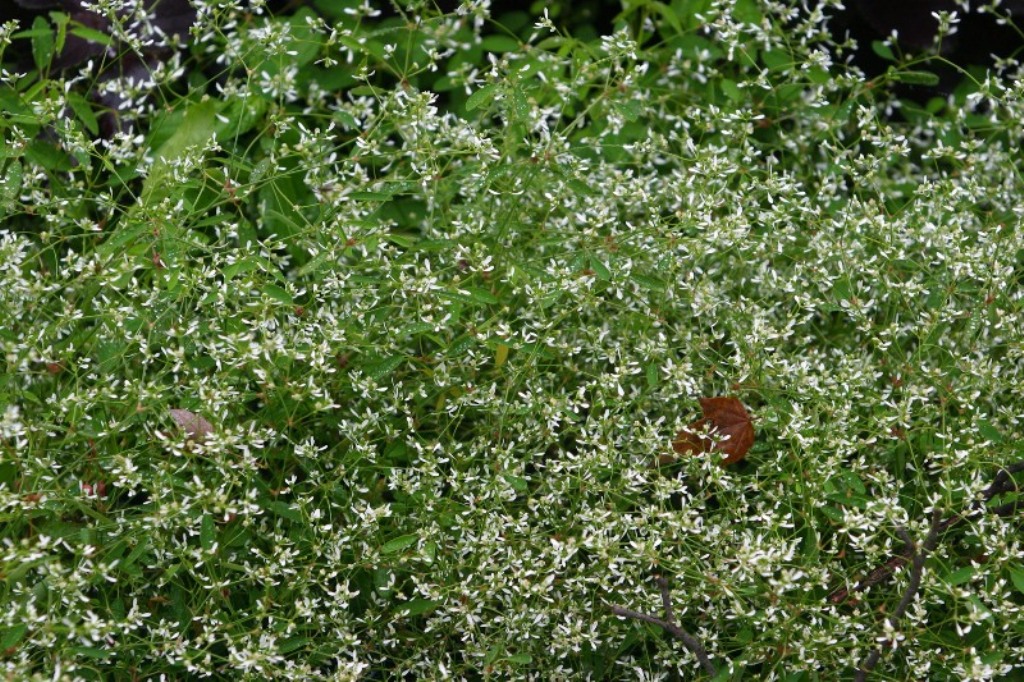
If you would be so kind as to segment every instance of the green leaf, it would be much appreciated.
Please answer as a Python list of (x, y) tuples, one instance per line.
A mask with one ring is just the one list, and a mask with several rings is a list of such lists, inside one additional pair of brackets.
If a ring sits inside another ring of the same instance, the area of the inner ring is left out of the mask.
[(77, 117), (91, 134), (95, 136), (99, 134), (99, 124), (91, 105), (84, 97), (74, 91), (67, 94), (67, 101), (71, 109)]
[(76, 655), (96, 660), (102, 660), (114, 655), (115, 651), (112, 649), (101, 649), (97, 647), (75, 646), (70, 648), (70, 651)]
[(638, 273), (631, 273), (630, 278), (643, 288), (659, 292), (664, 292), (667, 288), (666, 283), (658, 278)]
[(385, 543), (381, 548), (381, 554), (391, 554), (399, 552), (408, 548), (414, 545), (419, 541), (419, 534), (407, 534), (393, 538)]
[(822, 507), (821, 506), (821, 511), (831, 520), (836, 523), (843, 523), (845, 519), (845, 512), (836, 507), (827, 505)]
[(397, 610), (398, 613), (407, 617), (412, 617), (424, 614), (435, 609), (441, 603), (436, 601), (420, 598), (416, 598), (401, 605)]
[(733, 16), (737, 21), (757, 26), (760, 25), (764, 16), (758, 0), (735, 0), (733, 7)]
[(278, 652), (281, 654), (288, 654), (304, 647), (313, 641), (310, 637), (304, 636), (293, 636), (281, 641), (278, 645)]
[(791, 54), (783, 50), (766, 50), (761, 53), (761, 60), (770, 71), (781, 71), (787, 69), (792, 68), (793, 64), (793, 59)]
[(523, 119), (527, 118), (530, 112), (530, 108), (529, 103), (523, 90), (516, 84), (509, 95), (509, 102), (513, 118), (518, 119)]
[(529, 481), (524, 478), (507, 474), (503, 474), (504, 480), (518, 493), (527, 493), (529, 490)]
[(1024, 568), (1013, 568), (1009, 569), (1011, 580), (1016, 589), (1021, 593), (1024, 594)]
[(458, 337), (452, 341), (447, 350), (446, 355), (449, 357), (456, 357), (462, 355), (468, 350), (472, 348), (477, 344), (477, 340), (473, 335), (465, 334)]
[(634, 122), (639, 119), (643, 112), (643, 106), (635, 100), (626, 100), (624, 101), (616, 101), (612, 102), (611, 107), (615, 111), (627, 121)]
[(170, 137), (160, 146), (155, 155), (157, 159), (143, 184), (140, 201), (142, 205), (149, 205), (171, 194), (172, 164), (180, 158), (191, 148), (203, 146), (212, 138), (216, 121), (216, 108), (212, 99), (188, 107), (181, 123)]
[(405, 356), (392, 356), (368, 368), (367, 369), (367, 375), (376, 381), (379, 381), (390, 374), (400, 365), (404, 362)]
[(682, 34), (684, 29), (677, 15), (671, 7), (655, 0), (648, 3), (648, 7), (660, 14), (665, 21), (672, 27), (677, 34)]
[(268, 158), (264, 158), (257, 162), (251, 171), (249, 180), (252, 185), (259, 185), (263, 179), (273, 168), (273, 164), (272, 160)]
[(559, 52), (560, 56), (565, 56), (577, 42), (575, 39), (561, 36), (550, 36), (535, 44), (536, 49), (544, 51), (554, 51), (554, 48), (564, 48), (564, 51)]
[(52, 143), (42, 139), (36, 139), (31, 142), (26, 151), (26, 158), (30, 161), (38, 164), (49, 171), (60, 172), (70, 171), (74, 166), (73, 162), (70, 156)]
[(67, 13), (58, 11), (49, 11), (50, 20), (55, 24), (57, 30), (54, 50), (56, 54), (60, 54), (64, 49), (66, 41), (68, 26), (70, 22), (71, 18)]
[(120, 253), (127, 249), (132, 242), (144, 236), (149, 236), (151, 230), (150, 226), (141, 221), (134, 220), (126, 223), (115, 224), (108, 238), (98, 247), (97, 252), (101, 257), (109, 257)]
[(887, 73), (890, 79), (894, 81), (911, 85), (919, 85), (929, 87), (933, 87), (939, 84), (940, 80), (938, 75), (927, 71), (902, 71), (891, 67)]
[(817, 85), (822, 85), (831, 82), (832, 76), (828, 70), (819, 66), (811, 66), (805, 73), (810, 82)]
[(68, 31), (72, 35), (78, 37), (88, 42), (96, 43), (105, 47), (109, 47), (113, 46), (115, 41), (113, 37), (103, 32), (89, 27), (83, 24), (71, 21), (72, 28)]
[(887, 61), (895, 62), (896, 58), (891, 49), (888, 45), (881, 41), (876, 40), (871, 42), (871, 49), (876, 55)]
[(976, 422), (976, 426), (980, 435), (987, 440), (992, 442), (998, 444), (1003, 442), (1003, 437), (1001, 433), (992, 423), (985, 419), (978, 419)]
[(384, 192), (362, 191), (358, 191), (347, 195), (349, 199), (356, 201), (361, 201), (374, 202), (372, 201), (383, 202), (389, 201), (393, 198), (392, 194)]
[(54, 43), (54, 35), (47, 20), (41, 16), (36, 16), (32, 25), (32, 36), (31, 41), (33, 58), (37, 69), (41, 72), (45, 72), (48, 68), (52, 60)]
[(14, 160), (8, 167), (5, 175), (0, 183), (0, 211), (10, 211), (14, 209), (16, 205), (23, 181), (23, 169), (20, 160)]
[(216, 541), (216, 528), (212, 516), (208, 513), (203, 515), (201, 522), (200, 533), (200, 544), (204, 550), (209, 551), (212, 549)]
[(842, 472), (841, 476), (844, 483), (848, 489), (859, 495), (866, 495), (866, 488), (862, 480), (855, 472), (846, 470)]
[(980, 620), (990, 618), (992, 617), (992, 612), (977, 595), (971, 595), (968, 597), (968, 601), (974, 606), (974, 612)]
[(126, 344), (116, 341), (107, 341), (99, 344), (96, 351), (96, 355), (98, 363), (97, 366), (100, 372), (104, 374), (116, 374), (120, 364), (125, 361), (125, 356)]
[(312, 62), (320, 52), (321, 44), (309, 20), (317, 15), (309, 7), (300, 7), (286, 20), (290, 25), (289, 34), (291, 38), (285, 61), (288, 66), (304, 66)]
[(219, 139), (230, 139), (235, 138), (253, 129), (263, 118), (268, 107), (267, 99), (258, 96), (251, 95), (244, 97), (234, 97), (220, 104), (219, 110), (215, 126), (215, 133)]
[(400, 337), (405, 338), (431, 332), (435, 329), (433, 323), (417, 322), (405, 326), (400, 330), (399, 335)]
[(968, 582), (974, 577), (976, 570), (973, 566), (966, 566), (949, 573), (941, 579), (950, 586), (957, 586)]
[(850, 300), (853, 296), (853, 286), (850, 278), (846, 275), (843, 275), (834, 282), (832, 290), (833, 294), (838, 300)]
[(521, 50), (521, 45), (519, 41), (511, 36), (501, 35), (491, 35), (483, 38), (481, 42), (481, 46), (485, 51), (502, 53), (507, 52), (515, 52)]
[(569, 178), (567, 182), (568, 186), (575, 192), (587, 196), (595, 196), (599, 193), (593, 188), (582, 180), (575, 178)]
[(730, 79), (721, 79), (720, 86), (723, 93), (728, 99), (734, 103), (738, 103), (744, 100), (744, 94), (735, 81)]
[(466, 101), (465, 107), (468, 112), (488, 105), (492, 101), (497, 91), (497, 84), (490, 84), (479, 89), (470, 95)]
[(255, 270), (262, 271), (268, 265), (264, 259), (253, 256), (241, 259), (224, 267), (222, 275), (225, 280), (229, 281), (238, 275), (242, 274)]
[(272, 500), (265, 506), (279, 516), (287, 520), (297, 523), (304, 523), (303, 516), (299, 510), (284, 502), (279, 500)]
[(262, 290), (262, 293), (273, 300), (274, 300), (285, 305), (294, 305), (294, 301), (291, 295), (284, 289), (272, 284), (265, 284)]
[(645, 370), (645, 375), (648, 387), (651, 389), (655, 389), (658, 385), (659, 381), (657, 364), (648, 364)]
[(356, 118), (349, 112), (342, 109), (338, 109), (332, 113), (333, 118), (348, 130), (359, 130), (360, 126)]
[(128, 555), (119, 565), (121, 569), (131, 574), (138, 573), (137, 569), (135, 569), (135, 565), (138, 560), (149, 548), (149, 542), (146, 538), (142, 538)]
[(23, 623), (17, 623), (5, 632), (3, 637), (0, 641), (0, 651), (10, 649), (14, 647), (23, 639), (28, 630), (27, 624)]
[(440, 291), (437, 295), (441, 298), (452, 301), (470, 304), (478, 304), (479, 302), (467, 293), (460, 291)]
[(387, 240), (405, 249), (411, 249), (417, 245), (417, 239), (411, 235), (394, 233), (390, 233), (387, 237)]
[(497, 297), (485, 289), (474, 287), (467, 287), (463, 290), (466, 291), (472, 299), (478, 302), (492, 305), (497, 304), (501, 301)]
[(299, 277), (304, 277), (316, 272), (325, 272), (329, 270), (332, 262), (337, 256), (330, 251), (325, 251), (320, 252), (299, 268), (294, 273)]
[(501, 368), (507, 361), (510, 352), (510, 348), (507, 344), (498, 342), (495, 354), (495, 367)]
[(506, 657), (506, 660), (512, 663), (523, 665), (530, 664), (533, 660), (532, 655), (528, 654), (511, 654)]

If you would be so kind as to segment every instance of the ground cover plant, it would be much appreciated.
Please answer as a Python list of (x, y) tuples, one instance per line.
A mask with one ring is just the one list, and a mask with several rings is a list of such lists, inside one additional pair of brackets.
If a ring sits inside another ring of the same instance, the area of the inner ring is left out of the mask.
[[(146, 23), (146, 5), (110, 0), (88, 5), (107, 19), (103, 33), (57, 7), (28, 25), (0, 29), (0, 347), (0, 661), (9, 679), (420, 679), (1019, 679), (1024, 662), (1024, 570), (1017, 508), (1024, 398), (1020, 144), (1024, 107), (1018, 62), (1002, 59), (990, 71), (968, 70), (953, 94), (923, 102), (900, 101), (893, 86), (933, 82), (929, 53), (907, 54), (891, 39), (871, 46), (892, 67), (870, 79), (845, 60), (855, 46), (828, 31), (828, 4), (715, 0), (629, 3), (610, 34), (581, 41), (545, 14), (490, 16), (487, 2), (465, 2), (452, 12), (320, 1), (271, 17), (258, 2), (199, 3), (187, 40)], [(111, 75), (97, 63), (54, 69), (69, 36), (107, 45), (98, 61), (131, 54), (150, 69)], [(956, 15), (941, 14), (939, 34), (956, 31)]]

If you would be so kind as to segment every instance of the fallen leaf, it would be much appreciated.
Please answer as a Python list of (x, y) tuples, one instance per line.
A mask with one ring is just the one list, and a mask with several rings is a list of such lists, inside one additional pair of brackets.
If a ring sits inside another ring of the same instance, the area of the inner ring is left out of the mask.
[(725, 465), (734, 463), (744, 458), (754, 441), (754, 432), (750, 415), (738, 399), (731, 397), (700, 398), (703, 416), (678, 433), (672, 444), (673, 449), (680, 454), (699, 454), (717, 451), (727, 455), (720, 464)]
[(202, 441), (214, 430), (212, 424), (200, 416), (188, 410), (182, 409), (170, 409), (170, 413), (175, 422), (185, 431), (187, 440)]

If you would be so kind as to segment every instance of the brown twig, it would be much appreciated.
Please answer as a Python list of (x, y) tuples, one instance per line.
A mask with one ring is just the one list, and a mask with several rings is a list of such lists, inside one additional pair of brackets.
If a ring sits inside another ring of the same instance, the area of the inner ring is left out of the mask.
[(705, 672), (712, 677), (717, 676), (717, 669), (711, 661), (706, 651), (698, 639), (677, 625), (672, 608), (668, 580), (660, 575), (656, 575), (655, 579), (661, 592), (662, 604), (665, 615), (664, 619), (616, 605), (610, 605), (610, 610), (616, 615), (649, 623), (660, 627), (677, 639), (681, 641), (688, 650), (695, 655)]
[[(935, 549), (940, 533), (940, 528), (943, 524), (941, 513), (937, 508), (933, 513), (929, 532), (920, 549), (915, 546), (912, 539), (904, 528), (897, 529), (901, 537), (911, 547), (913, 564), (907, 589), (899, 603), (888, 620), (890, 627), (895, 628), (898, 622), (905, 614), (920, 588), (924, 565), (928, 555)], [(864, 682), (869, 674), (875, 667), (881, 658), (882, 652), (880, 648), (874, 650), (867, 656), (855, 675), (856, 682)]]
[[(974, 520), (987, 511), (1001, 517), (1013, 515), (1023, 502), (1013, 502), (989, 509), (986, 506), (989, 501), (1000, 494), (1016, 491), (1019, 489), (1012, 476), (1016, 473), (1024, 471), (1024, 460), (1000, 469), (997, 473), (991, 485), (983, 491), (981, 498), (972, 503), (968, 514), (955, 514), (946, 518), (939, 524), (938, 533), (942, 534), (948, 529), (965, 521)], [(911, 561), (910, 547), (906, 545), (901, 552), (876, 568), (852, 588), (838, 588), (828, 596), (829, 603), (838, 604), (845, 602), (852, 593), (858, 593), (886, 580), (898, 569)]]
[(877, 567), (855, 586), (851, 589), (847, 588), (840, 588), (834, 591), (829, 595), (828, 600), (834, 604), (839, 604), (847, 600), (851, 592), (861, 592), (874, 585), (882, 582), (911, 560), (909, 548), (905, 547), (900, 554), (891, 558), (882, 565)]

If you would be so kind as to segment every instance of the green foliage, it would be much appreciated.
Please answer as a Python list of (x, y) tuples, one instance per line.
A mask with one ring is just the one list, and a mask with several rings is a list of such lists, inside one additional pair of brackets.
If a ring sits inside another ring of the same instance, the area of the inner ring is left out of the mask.
[[(793, 16), (773, 2), (626, 2), (611, 36), (574, 35), (544, 15), (491, 18), (478, 2), (447, 15), (425, 8), (381, 20), (367, 4), (319, 1), (289, 17), (268, 17), (229, 2), (202, 16), (188, 49), (157, 71), (123, 116), (132, 129), (103, 140), (93, 83), (50, 69), (64, 35), (85, 29), (56, 13), (24, 30), (0, 30), (0, 50), (31, 53), (34, 70), (0, 76), (0, 604), (0, 660), (8, 676), (88, 679), (211, 676), (221, 678), (579, 677), (698, 676), (695, 658), (656, 629), (612, 616), (609, 603), (657, 611), (651, 571), (671, 574), (680, 625), (698, 635), (725, 678), (848, 679), (881, 638), (896, 637), (877, 670), (892, 679), (988, 679), (1021, 671), (1024, 591), (1018, 516), (978, 515), (944, 534), (906, 619), (887, 633), (876, 613), (894, 609), (909, 582), (905, 571), (843, 605), (827, 598), (902, 551), (901, 528), (921, 541), (933, 506), (955, 515), (976, 501), (999, 467), (1024, 458), (1019, 429), (1024, 393), (1019, 147), (1024, 102), (1012, 78), (972, 77), (950, 98), (920, 107), (893, 99), (890, 84), (932, 82), (927, 61), (874, 46), (893, 66), (871, 82), (836, 58), (819, 12)], [(755, 417), (756, 445), (743, 463), (724, 470), (709, 456), (657, 465), (676, 432), (699, 416), (699, 396), (737, 395)], [(184, 431), (171, 409), (207, 420), (211, 434)], [(1016, 502), (1011, 489), (989, 506)]]

